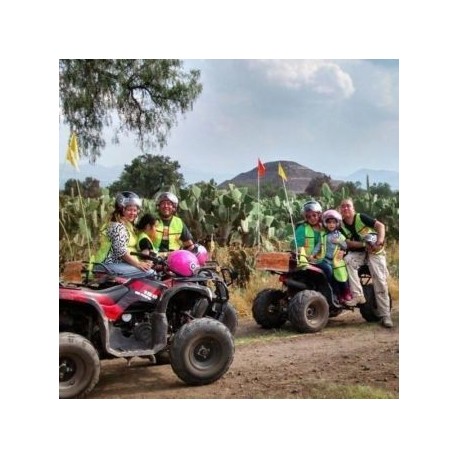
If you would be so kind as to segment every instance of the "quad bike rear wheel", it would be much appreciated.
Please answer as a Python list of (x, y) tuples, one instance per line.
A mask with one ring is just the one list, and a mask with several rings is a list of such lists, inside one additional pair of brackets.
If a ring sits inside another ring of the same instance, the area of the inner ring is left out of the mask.
[[(359, 305), (360, 312), (363, 318), (368, 322), (376, 322), (380, 321), (380, 317), (377, 314), (377, 306), (374, 288), (373, 283), (363, 284), (362, 287), (366, 303)], [(392, 299), (390, 293), (389, 295), (390, 311), (392, 307)]]
[(283, 309), (281, 302), (282, 299), (286, 299), (286, 295), (283, 291), (276, 289), (266, 289), (259, 292), (256, 296), (253, 302), (252, 311), (253, 317), (260, 326), (267, 329), (276, 328), (280, 328), (287, 320), (287, 316)]
[(225, 325), (215, 319), (203, 317), (192, 321), (182, 326), (174, 336), (170, 349), (170, 359), (173, 371), (181, 380), (190, 385), (203, 385), (213, 383), (226, 373), (233, 361), (235, 349), (232, 335)]
[(87, 395), (95, 386), (98, 382), (100, 374), (100, 361), (98, 353), (90, 341), (82, 336), (74, 333), (64, 332), (59, 334), (59, 398), (63, 399), (70, 398), (81, 398)]
[(324, 296), (319, 292), (312, 290), (303, 290), (294, 295), (289, 304), (289, 319), (294, 329), (295, 329), (299, 332), (308, 333), (314, 333), (320, 331), (327, 325), (329, 317), (329, 306)]

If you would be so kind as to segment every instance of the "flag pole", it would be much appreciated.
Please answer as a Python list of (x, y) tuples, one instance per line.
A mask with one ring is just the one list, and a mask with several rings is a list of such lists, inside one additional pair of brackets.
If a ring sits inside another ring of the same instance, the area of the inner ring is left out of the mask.
[(260, 191), (260, 177), (265, 175), (266, 170), (264, 165), (258, 157), (257, 172), (257, 200), (258, 206), (257, 215), (256, 232), (258, 249), (260, 250), (261, 248), (261, 241), (260, 222), (261, 214)]
[(260, 234), (260, 175), (258, 170), (257, 179), (257, 197), (258, 205), (256, 233), (257, 233), (257, 241), (258, 249), (260, 250), (261, 241), (259, 240), (261, 239)]
[[(66, 158), (75, 168), (79, 173), (79, 168), (78, 164), (79, 160), (79, 154), (77, 138), (76, 133), (72, 131), (70, 138), (66, 156)], [(88, 248), (89, 259), (92, 258), (90, 242), (90, 234), (87, 222), (84, 203), (83, 202), (78, 178), (76, 182), (81, 209), (83, 215), (84, 225), (85, 225)]]
[(287, 181), (287, 177), (286, 174), (283, 169), (280, 162), (278, 164), (278, 173), (282, 180), (283, 187), (284, 189), (287, 206), (287, 209), (289, 214), (292, 227), (294, 241), (296, 254), (298, 254), (298, 247), (296, 238), (293, 218), (292, 211), (290, 205), (287, 191), (285, 182)]

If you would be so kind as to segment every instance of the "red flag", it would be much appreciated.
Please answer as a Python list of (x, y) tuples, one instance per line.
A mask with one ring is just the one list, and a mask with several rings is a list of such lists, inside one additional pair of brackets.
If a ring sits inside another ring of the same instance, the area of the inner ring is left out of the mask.
[(261, 177), (265, 175), (266, 169), (264, 165), (260, 160), (258, 157), (258, 167), (257, 165), (258, 173), (258, 177)]

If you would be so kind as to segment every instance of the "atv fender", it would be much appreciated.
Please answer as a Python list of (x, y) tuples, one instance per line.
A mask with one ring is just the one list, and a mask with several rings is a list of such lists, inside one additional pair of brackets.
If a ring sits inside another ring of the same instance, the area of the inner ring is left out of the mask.
[(180, 284), (177, 288), (173, 287), (164, 291), (164, 293), (160, 299), (160, 301), (157, 306), (156, 311), (165, 313), (167, 309), (169, 303), (175, 295), (179, 293), (183, 293), (183, 291), (187, 291), (199, 294), (202, 298), (206, 298), (211, 304), (213, 297), (211, 289), (205, 286), (193, 284)]

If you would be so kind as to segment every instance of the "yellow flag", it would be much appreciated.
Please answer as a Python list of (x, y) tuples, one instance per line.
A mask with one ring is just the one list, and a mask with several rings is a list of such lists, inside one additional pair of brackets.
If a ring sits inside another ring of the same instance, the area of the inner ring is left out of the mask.
[(279, 176), (283, 179), (281, 180), (287, 181), (287, 177), (285, 172), (282, 167), (280, 163), (279, 162), (278, 168), (278, 172)]
[(66, 155), (66, 159), (79, 171), (78, 163), (79, 161), (79, 156), (77, 138), (75, 133), (73, 132), (71, 135)]

